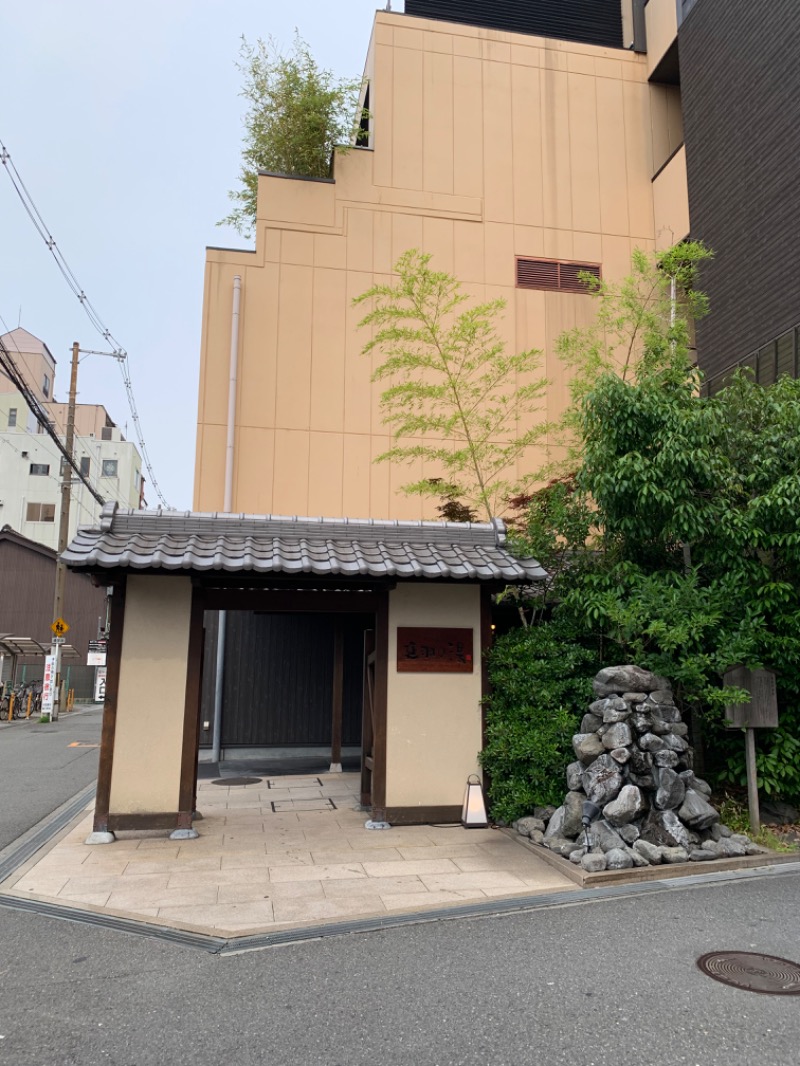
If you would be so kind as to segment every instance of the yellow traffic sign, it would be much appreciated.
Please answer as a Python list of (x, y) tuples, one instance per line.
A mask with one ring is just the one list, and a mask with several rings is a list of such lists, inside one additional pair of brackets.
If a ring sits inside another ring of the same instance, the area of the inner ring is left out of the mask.
[(64, 619), (59, 617), (51, 625), (52, 632), (57, 636), (62, 637), (67, 633), (70, 628), (69, 624)]

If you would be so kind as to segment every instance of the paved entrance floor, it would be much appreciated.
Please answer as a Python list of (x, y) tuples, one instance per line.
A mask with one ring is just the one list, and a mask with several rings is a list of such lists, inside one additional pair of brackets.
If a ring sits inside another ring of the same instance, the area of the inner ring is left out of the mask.
[(198, 808), (205, 817), (196, 823), (200, 838), (176, 843), (163, 834), (120, 834), (113, 845), (87, 846), (84, 842), (91, 829), (91, 814), (86, 812), (54, 842), (0, 885), (3, 893), (220, 936), (237, 936), (337, 921), (430, 910), (459, 903), (580, 889), (528, 850), (496, 830), (466, 830), (459, 826), (413, 826), (376, 831), (363, 828), (368, 815), (358, 809), (359, 774), (326, 774), (261, 778), (249, 785), (216, 785), (205, 779), (198, 783)]

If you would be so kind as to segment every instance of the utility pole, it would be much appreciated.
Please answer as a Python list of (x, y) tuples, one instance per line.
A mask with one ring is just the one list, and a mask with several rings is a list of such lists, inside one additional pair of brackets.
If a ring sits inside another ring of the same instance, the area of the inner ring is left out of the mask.
[[(72, 468), (67, 460), (63, 460), (58, 546), (53, 614), (53, 624), (62, 618), (66, 573), (66, 566), (61, 561), (61, 556), (66, 549), (69, 539), (69, 526), (72, 480)], [(75, 417), (78, 367), (80, 348), (77, 341), (72, 344), (71, 370), (65, 445), (67, 454), (72, 460), (74, 451)], [(51, 655), (54, 659), (54, 697), (52, 719), (57, 719), (60, 707), (61, 689), (61, 645), (63, 637), (55, 635), (51, 647)]]

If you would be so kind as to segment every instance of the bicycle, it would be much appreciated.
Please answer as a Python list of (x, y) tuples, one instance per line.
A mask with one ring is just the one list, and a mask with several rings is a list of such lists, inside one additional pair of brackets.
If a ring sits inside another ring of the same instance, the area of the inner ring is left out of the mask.
[(14, 719), (27, 719), (34, 715), (39, 716), (41, 709), (41, 687), (33, 683), (25, 685), (19, 685), (8, 692), (0, 700), (0, 720), (10, 721)]

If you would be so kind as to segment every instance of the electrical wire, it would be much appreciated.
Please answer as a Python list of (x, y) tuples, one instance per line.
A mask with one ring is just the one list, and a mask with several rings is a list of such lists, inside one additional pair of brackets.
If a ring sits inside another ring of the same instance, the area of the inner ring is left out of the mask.
[(161, 504), (165, 507), (169, 506), (160, 489), (151, 463), (142, 431), (131, 380), (128, 354), (104, 324), (57, 245), (17, 170), (5, 145), (0, 139), (0, 159), (28, 216), (50, 252), (59, 270), (73, 293), (80, 303), (94, 328), (114, 350), (115, 354), (122, 358), (118, 359), (139, 449), (152, 486)]

